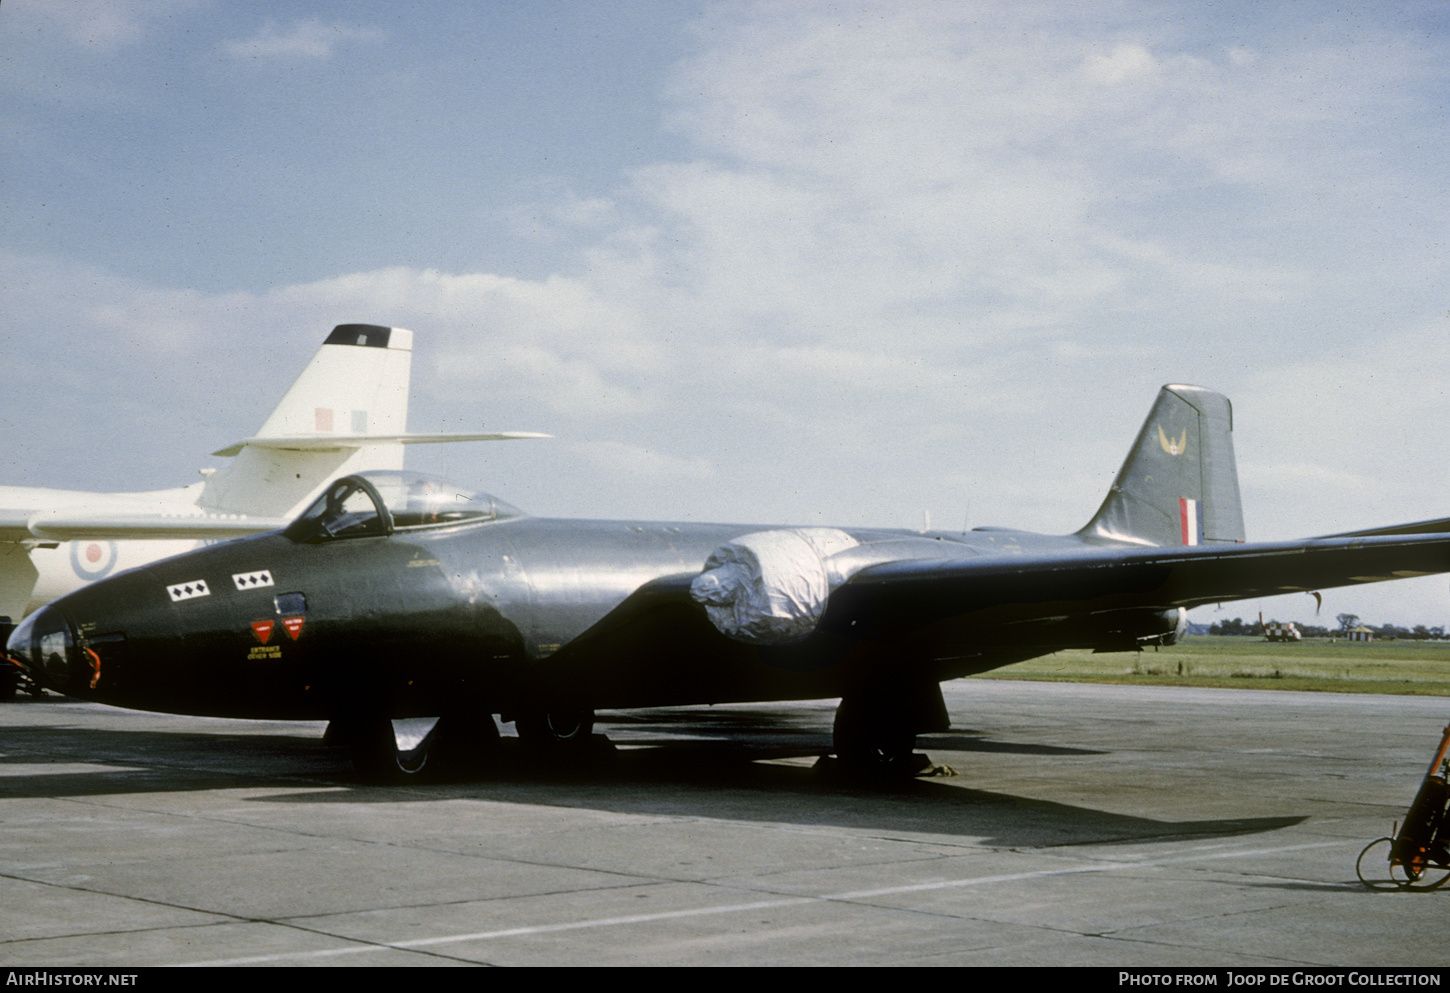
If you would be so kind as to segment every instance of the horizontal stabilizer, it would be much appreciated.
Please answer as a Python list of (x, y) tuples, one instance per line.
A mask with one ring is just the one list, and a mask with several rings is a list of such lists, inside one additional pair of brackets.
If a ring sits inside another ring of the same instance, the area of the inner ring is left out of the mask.
[(410, 444), (497, 440), (549, 439), (551, 435), (534, 432), (491, 432), (486, 433), (443, 433), (429, 434), (421, 433), (388, 435), (368, 434), (318, 434), (251, 438), (235, 443), (211, 454), (222, 457), (237, 456), (246, 446), (293, 451), (337, 451), (378, 444)]
[(287, 519), (244, 515), (174, 515), (146, 514), (101, 516), (57, 513), (36, 515), (29, 520), (27, 536), (56, 541), (145, 539), (204, 539), (221, 540), (283, 528), (291, 521)]

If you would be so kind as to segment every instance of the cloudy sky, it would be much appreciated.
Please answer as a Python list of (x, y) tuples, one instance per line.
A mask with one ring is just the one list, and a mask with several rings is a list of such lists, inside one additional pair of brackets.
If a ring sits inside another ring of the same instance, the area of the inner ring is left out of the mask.
[[(1281, 539), (1450, 514), (1444, 427), (1450, 423), (1450, 106), (1450, 4), (1428, 3), (651, 3), (209, 3), (202, 0), (5, 0), (0, 17), (0, 483), (129, 491), (190, 483), (210, 451), (251, 434), (335, 323), (381, 323), (415, 330), (412, 430), (547, 430), (555, 441), (414, 448), (409, 464), (483, 487), (538, 514), (913, 527), (998, 524), (1059, 533), (1077, 529), (1096, 509), (1161, 383), (1194, 382), (1230, 395), (1250, 539)], [(1450, 624), (1450, 595), (1444, 578), (1326, 594), (1321, 624), (1348, 610), (1372, 622)], [(1267, 603), (1266, 613), (1312, 621), (1313, 602), (1303, 595)], [(1254, 614), (1256, 604), (1196, 611), (1198, 620)]]

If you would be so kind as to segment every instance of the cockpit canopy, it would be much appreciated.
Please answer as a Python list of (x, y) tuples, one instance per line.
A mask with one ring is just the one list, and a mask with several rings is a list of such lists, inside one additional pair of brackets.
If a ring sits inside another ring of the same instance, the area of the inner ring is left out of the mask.
[(472, 524), (523, 516), (523, 512), (489, 494), (463, 488), (441, 477), (416, 472), (380, 471), (350, 475), (337, 480), (283, 532), (295, 541), (320, 541), (369, 535), (384, 535), (398, 531)]

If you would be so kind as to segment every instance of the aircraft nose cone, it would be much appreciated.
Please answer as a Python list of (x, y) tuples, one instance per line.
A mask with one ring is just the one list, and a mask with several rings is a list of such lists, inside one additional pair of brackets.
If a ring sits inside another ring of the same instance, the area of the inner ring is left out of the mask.
[(6, 654), (14, 658), (25, 658), (25, 652), (30, 640), (30, 633), (33, 629), (33, 622), (35, 615), (31, 616), (12, 628), (6, 644)]
[(6, 652), (22, 664), (38, 682), (67, 693), (86, 687), (90, 681), (88, 667), (78, 651), (70, 625), (60, 611), (52, 606), (46, 606), (29, 616), (12, 633), (6, 645)]

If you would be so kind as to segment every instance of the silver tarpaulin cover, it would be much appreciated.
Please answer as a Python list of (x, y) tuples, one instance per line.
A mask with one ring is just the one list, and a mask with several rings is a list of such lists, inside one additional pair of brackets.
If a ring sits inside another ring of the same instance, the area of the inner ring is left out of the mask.
[(730, 637), (753, 644), (772, 645), (796, 640), (811, 634), (819, 621), (831, 591), (848, 577), (831, 568), (829, 560), (835, 554), (856, 547), (859, 542), (843, 531), (831, 528), (797, 528), (750, 533), (717, 548), (707, 559), (704, 572), (690, 584), (693, 598), (704, 605), (713, 625)]

